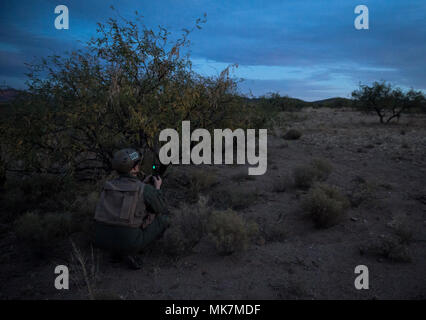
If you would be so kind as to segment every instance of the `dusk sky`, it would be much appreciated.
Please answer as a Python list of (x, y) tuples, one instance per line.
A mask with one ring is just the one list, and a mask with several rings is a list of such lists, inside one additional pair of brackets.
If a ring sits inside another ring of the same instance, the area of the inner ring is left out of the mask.
[[(403, 88), (426, 89), (426, 21), (425, 17), (426, 0), (282, 0), (278, 1), (220, 0), (211, 1), (195, 0), (163, 0), (153, 1), (131, 0), (42, 1), (28, 0), (11, 1), (3, 0), (0, 4), (0, 83), (17, 88), (25, 88), (25, 63), (48, 55), (78, 48), (92, 36), (96, 35), (96, 22), (103, 22), (115, 13), (109, 8), (112, 4), (122, 16), (131, 19), (137, 9), (144, 17), (144, 23), (151, 28), (161, 25), (179, 35), (182, 28), (191, 28), (198, 17), (207, 14), (207, 23), (200, 29), (191, 34), (191, 57), (195, 71), (207, 75), (216, 75), (229, 64), (239, 64), (233, 75), (246, 80), (239, 86), (242, 93), (252, 92), (256, 96), (272, 92), (312, 101), (336, 96), (347, 97), (360, 83), (369, 84), (376, 80), (387, 80)], [(54, 28), (55, 7), (62, 4), (69, 8), (69, 30), (58, 30)], [(362, 4), (369, 8), (369, 30), (358, 30), (354, 28), (355, 7)]]

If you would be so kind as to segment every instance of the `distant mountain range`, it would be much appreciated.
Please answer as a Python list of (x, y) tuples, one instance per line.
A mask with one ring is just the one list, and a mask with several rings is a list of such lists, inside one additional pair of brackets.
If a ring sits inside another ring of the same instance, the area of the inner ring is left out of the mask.
[[(331, 98), (310, 102), (305, 101), (300, 99), (287, 97), (282, 97), (282, 98), (299, 106), (308, 107), (306, 106), (323, 107), (339, 107), (349, 105), (350, 99), (338, 97)], [(5, 103), (11, 101), (18, 95), (20, 91), (16, 89), (10, 88), (0, 88), (0, 103)], [(262, 98), (247, 98), (247, 100), (256, 101), (260, 100)]]
[(0, 103), (8, 102), (12, 100), (18, 95), (20, 91), (12, 88), (7, 88), (3, 89), (0, 89)]

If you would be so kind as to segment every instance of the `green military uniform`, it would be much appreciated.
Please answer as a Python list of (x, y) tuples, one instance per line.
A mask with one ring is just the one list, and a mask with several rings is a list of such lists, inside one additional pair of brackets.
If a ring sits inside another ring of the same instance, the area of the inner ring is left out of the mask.
[[(117, 225), (113, 225), (97, 221), (95, 223), (95, 237), (94, 242), (96, 246), (117, 253), (125, 255), (138, 253), (164, 232), (169, 223), (168, 211), (161, 191), (148, 184), (144, 184), (143, 191), (143, 201), (147, 211), (156, 214), (154, 220), (146, 228)], [(122, 174), (119, 179), (124, 179), (128, 182), (140, 183), (138, 178), (129, 174)]]

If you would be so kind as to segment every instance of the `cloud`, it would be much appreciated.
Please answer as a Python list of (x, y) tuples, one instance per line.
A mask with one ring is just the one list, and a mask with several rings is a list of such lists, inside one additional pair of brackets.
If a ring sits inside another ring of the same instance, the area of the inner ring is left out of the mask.
[(189, 0), (141, 1), (132, 0), (118, 1), (63, 1), (70, 9), (70, 30), (65, 32), (53, 29), (53, 9), (56, 4), (53, 0), (41, 4), (26, 0), (17, 2), (2, 3), (0, 13), (0, 80), (6, 77), (18, 77), (23, 71), (23, 63), (37, 57), (77, 48), (95, 32), (96, 22), (101, 21), (114, 14), (108, 7), (112, 3), (123, 17), (131, 18), (135, 9), (142, 13), (146, 25), (155, 29), (160, 23), (179, 35), (182, 27), (193, 27), (195, 19), (207, 13), (207, 21), (202, 30), (196, 30), (191, 36), (191, 54), (197, 69), (207, 74), (216, 74), (229, 64), (238, 63), (239, 67), (235, 76), (247, 78), (247, 82), (240, 89), (251, 87), (261, 94), (278, 88), (280, 92), (311, 99), (322, 97), (329, 90), (329, 96), (348, 94), (360, 81), (364, 83), (384, 79), (405, 87), (426, 88), (426, 65), (424, 59), (426, 52), (426, 22), (424, 15), (426, 4), (421, 0), (404, 1), (400, 0), (364, 0), (363, 4), (368, 6), (370, 14), (370, 30), (356, 31), (353, 24), (355, 18), (354, 9), (360, 2), (355, 0), (327, 0), (250, 1), (240, 0), (218, 2), (214, 0), (206, 1)]

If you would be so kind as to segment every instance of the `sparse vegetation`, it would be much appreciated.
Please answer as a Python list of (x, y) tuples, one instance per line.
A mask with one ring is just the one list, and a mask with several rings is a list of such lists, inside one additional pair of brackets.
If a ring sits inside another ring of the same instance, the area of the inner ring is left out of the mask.
[(201, 196), (198, 203), (190, 206), (188, 205), (184, 205), (180, 208), (174, 211), (171, 216), (170, 227), (165, 232), (163, 242), (165, 249), (169, 254), (177, 256), (189, 252), (200, 240), (206, 232), (207, 221), (211, 210), (207, 204), (207, 199)]
[(247, 222), (234, 211), (228, 209), (224, 211), (213, 211), (209, 219), (208, 230), (210, 238), (214, 241), (219, 252), (223, 254), (230, 254), (241, 250), (245, 250), (251, 238), (255, 236), (258, 232), (258, 225), (254, 222)]
[(332, 166), (328, 161), (321, 159), (314, 159), (307, 165), (303, 165), (295, 168), (293, 172), (294, 183), (297, 188), (305, 189), (309, 189), (315, 182), (320, 181), (325, 181), (328, 177), (332, 171)]
[(188, 193), (189, 201), (194, 202), (198, 201), (199, 195), (208, 191), (219, 182), (217, 177), (215, 173), (211, 171), (201, 170), (193, 170), (189, 175), (189, 183), (188, 187), (189, 187)]
[(93, 300), (102, 298), (102, 294), (97, 294), (96, 286), (99, 279), (99, 252), (91, 246), (90, 249), (90, 255), (88, 259), (78, 246), (71, 240), (72, 251), (71, 256), (71, 266), (72, 270), (75, 274), (72, 278), (74, 282), (77, 287), (81, 288), (85, 287), (87, 290), (88, 296), (90, 300)]
[(336, 187), (324, 184), (317, 183), (310, 191), (304, 200), (302, 204), (303, 207), (309, 215), (317, 228), (327, 228), (335, 225), (340, 222), (344, 215), (349, 203), (346, 197), (342, 195), (340, 191)]
[(229, 187), (222, 187), (213, 191), (210, 195), (210, 204), (216, 208), (224, 210), (225, 209), (230, 208), (234, 210), (241, 210), (246, 208), (250, 206), (256, 202), (258, 197), (257, 192), (252, 191), (247, 192), (237, 189)]
[(15, 223), (15, 231), (18, 239), (29, 246), (38, 254), (45, 254), (47, 250), (55, 246), (58, 240), (64, 239), (71, 234), (71, 225), (70, 214), (66, 213), (49, 213), (42, 215), (35, 212), (27, 212), (18, 219)]
[(362, 255), (367, 254), (387, 259), (391, 261), (398, 262), (412, 262), (410, 251), (407, 245), (401, 242), (397, 237), (386, 235), (382, 235), (378, 238), (371, 242), (360, 247), (360, 254)]

